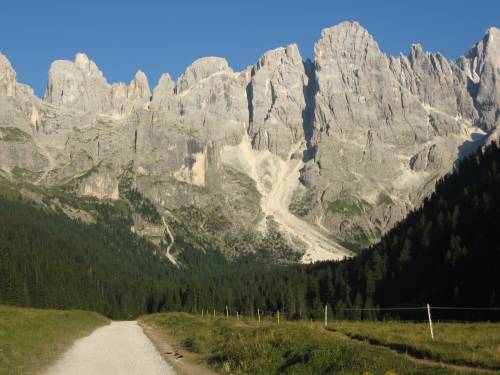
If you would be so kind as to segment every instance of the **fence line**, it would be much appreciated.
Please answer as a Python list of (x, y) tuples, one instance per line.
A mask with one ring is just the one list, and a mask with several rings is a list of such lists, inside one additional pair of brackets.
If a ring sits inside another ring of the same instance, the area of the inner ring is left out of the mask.
[(425, 307), (404, 307), (400, 308), (335, 308), (334, 311), (388, 311), (407, 310), (424, 310), (427, 308)]
[[(500, 307), (469, 307), (439, 306), (431, 307), (428, 303), (424, 306), (404, 307), (368, 308), (348, 308), (334, 309), (335, 312), (340, 311), (376, 311), (380, 312), (387, 311), (425, 311), (425, 315), (427, 319), (417, 320), (413, 319), (405, 320), (417, 323), (427, 323), (429, 327), (429, 331), (431, 340), (435, 341), (434, 323), (471, 323), (474, 321), (460, 320), (455, 320), (435, 319), (435, 316), (431, 316), (431, 310), (444, 311), (500, 311)], [(278, 309), (274, 311), (262, 310), (257, 307), (257, 317), (252, 308), (252, 314), (243, 314), (237, 309), (229, 315), (229, 306), (225, 305), (225, 319), (232, 318), (234, 313), (238, 321), (245, 318), (258, 321), (259, 325), (264, 321), (280, 324), (280, 311), (285, 318), (286, 314), (285, 309)], [(343, 320), (333, 318), (331, 323), (328, 319), (328, 304), (324, 304), (324, 319), (318, 319), (318, 317), (311, 319), (294, 319), (292, 320), (318, 322), (322, 321), (326, 330), (330, 323), (331, 325), (335, 326), (335, 320), (339, 321)], [(203, 309), (202, 309), (201, 315), (209, 317), (208, 310), (206, 316)], [(214, 319), (216, 316), (216, 309), (214, 309)], [(439, 337), (439, 324), (438, 327), (438, 339)], [(362, 319), (365, 320), (373, 320), (371, 319)], [(224, 316), (223, 312), (220, 316)], [(395, 320), (401, 321), (399, 318)], [(497, 320), (500, 321), (500, 316)]]
[[(428, 309), (425, 305), (421, 307), (383, 308), (334, 308), (330, 311), (333, 313), (341, 311), (381, 311), (379, 312), (388, 311), (417, 311), (419, 310), (424, 311)], [(462, 311), (500, 311), (500, 307), (477, 307), (479, 308), (471, 307), (453, 307), (431, 306), (431, 310), (439, 310)], [(278, 309), (274, 311), (267, 310), (257, 309), (255, 314), (248, 313), (245, 315), (255, 315), (256, 317), (260, 316), (277, 314), (278, 310), (281, 314), (285, 314), (288, 312), (283, 309)], [(229, 316), (229, 308), (223, 309), (221, 315)], [(242, 314), (241, 310), (234, 310), (234, 314), (238, 313)], [(201, 311), (209, 311), (203, 309)], [(215, 312), (218, 310), (214, 310), (214, 314)]]
[(434, 306), (430, 307), (433, 309), (444, 310), (464, 310), (483, 311), (500, 311), (500, 307), (438, 307), (440, 306), (432, 307)]
[[(437, 320), (435, 316), (431, 320), (431, 310), (438, 311), (458, 311), (471, 312), (478, 311), (489, 312), (500, 312), (500, 307), (479, 307), (431, 306), (427, 305), (425, 306), (395, 307), (376, 308), (336, 308), (331, 312), (333, 321), (337, 320), (335, 314), (341, 312), (368, 311), (380, 313), (387, 312), (421, 311), (426, 313), (420, 321), (417, 316), (413, 315), (407, 319), (397, 316), (395, 320), (401, 321), (424, 322), (428, 322), (431, 335), (433, 338), (433, 320), (444, 323), (448, 322), (463, 323), (476, 321), (474, 319), (470, 320), (464, 315), (465, 319), (443, 319), (438, 315)], [(264, 320), (270, 319), (280, 321), (280, 312), (286, 320), (287, 311), (282, 308), (274, 311), (264, 310), (257, 308), (257, 314), (253, 311), (247, 314), (236, 309), (231, 313), (231, 317), (234, 314), (238, 320), (250, 317), (253, 319), (257, 319), (259, 323)], [(323, 321), (325, 326), (328, 326), (328, 305), (324, 304), (324, 315), (322, 319), (318, 317), (305, 319), (301, 316), (298, 319), (294, 311), (295, 320)], [(360, 320), (385, 320), (391, 316), (381, 315), (369, 318), (364, 317)], [(226, 304), (224, 313), (219, 315), (230, 318), (229, 308)], [(216, 309), (213, 310), (214, 318), (216, 315)], [(493, 319), (495, 321), (500, 320), (500, 317)], [(352, 319), (352, 317), (347, 317), (347, 320)], [(202, 316), (205, 315), (202, 308)], [(208, 308), (206, 316), (208, 317)]]

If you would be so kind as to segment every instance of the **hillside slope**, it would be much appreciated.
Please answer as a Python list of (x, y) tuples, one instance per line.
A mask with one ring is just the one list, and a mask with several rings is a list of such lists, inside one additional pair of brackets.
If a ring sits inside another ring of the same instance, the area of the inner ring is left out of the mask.
[[(437, 319), (500, 320), (500, 311), (487, 309), (500, 307), (500, 232), (497, 227), (500, 220), (500, 148), (495, 144), (462, 161), (457, 170), (438, 183), (434, 194), (383, 237), (379, 243), (363, 251), (354, 258), (339, 262), (325, 262), (307, 266), (299, 265), (236, 271), (214, 276), (208, 275), (195, 292), (199, 296), (197, 304), (184, 307), (193, 311), (203, 308), (223, 310), (225, 305), (244, 314), (255, 314), (258, 308), (262, 311), (273, 312), (279, 309), (289, 318), (323, 317), (325, 305), (329, 305), (329, 310), (335, 317), (347, 317), (356, 319), (382, 317), (412, 319), (425, 319), (425, 310), (382, 311), (379, 307), (422, 307), (429, 303), (434, 306), (485, 308), (468, 310), (436, 310), (433, 314)], [(214, 301), (211, 297), (212, 293), (223, 297)]]
[(245, 264), (252, 268), (265, 264), (297, 262), (301, 253), (294, 253), (279, 232), (270, 232), (263, 237), (251, 232), (242, 232), (238, 236), (218, 235), (226, 223), (217, 212), (206, 212), (193, 206), (171, 213), (167, 220), (161, 217), (154, 205), (137, 190), (127, 188), (126, 179), (121, 186), (123, 196), (117, 200), (100, 200), (95, 198), (75, 196), (71, 191), (22, 183), (13, 183), (0, 177), (0, 303), (34, 307), (77, 308), (97, 311), (109, 317), (123, 319), (133, 318), (142, 313), (182, 309), (193, 297), (189, 282), (203, 275), (218, 273)]

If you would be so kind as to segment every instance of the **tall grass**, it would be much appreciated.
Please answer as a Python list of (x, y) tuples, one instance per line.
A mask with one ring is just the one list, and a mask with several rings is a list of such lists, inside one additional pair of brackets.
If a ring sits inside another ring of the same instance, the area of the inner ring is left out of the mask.
[(71, 345), (74, 340), (91, 333), (95, 328), (106, 324), (109, 321), (98, 313), (74, 310), (68, 311), (32, 309), (4, 306), (0, 306), (0, 375), (34, 374), (52, 362)]
[[(455, 370), (440, 366), (433, 366), (415, 363), (405, 356), (393, 352), (385, 348), (349, 339), (337, 333), (327, 331), (319, 323), (283, 322), (279, 325), (269, 322), (260, 324), (253, 321), (239, 321), (232, 319), (204, 317), (180, 313), (168, 313), (145, 316), (140, 319), (144, 324), (156, 326), (170, 335), (177, 337), (185, 349), (198, 353), (205, 357), (210, 365), (223, 373), (232, 374), (361, 374), (455, 374)], [(473, 373), (465, 370), (462, 374)]]
[(488, 368), (500, 371), (500, 324), (496, 323), (438, 323), (434, 325), (435, 340), (431, 340), (428, 323), (382, 322), (363, 322), (339, 321), (332, 324), (331, 328), (354, 338), (370, 340), (374, 343), (389, 346), (401, 351), (407, 351), (419, 357), (428, 358), (450, 363)]

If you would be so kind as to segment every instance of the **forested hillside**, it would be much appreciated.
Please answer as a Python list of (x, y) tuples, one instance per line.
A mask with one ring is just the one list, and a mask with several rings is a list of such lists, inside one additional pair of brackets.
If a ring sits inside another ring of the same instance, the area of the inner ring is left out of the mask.
[[(44, 307), (93, 309), (111, 317), (132, 317), (144, 312), (217, 310), (222, 312), (227, 304), (230, 310), (249, 314), (256, 313), (257, 308), (268, 313), (279, 309), (289, 318), (320, 318), (326, 303), (337, 317), (361, 318), (390, 317), (411, 318), (420, 317), (421, 312), (388, 313), (377, 308), (419, 306), (428, 302), (439, 306), (500, 307), (500, 149), (493, 145), (484, 151), (463, 161), (456, 172), (443, 179), (438, 185), (435, 193), (384, 237), (380, 243), (364, 251), (356, 257), (342, 262), (326, 262), (307, 266), (273, 264), (264, 238), (253, 250), (230, 261), (223, 257), (216, 247), (221, 244), (209, 241), (187, 224), (176, 223), (174, 229), (178, 236), (175, 244), (184, 247), (179, 259), (182, 267), (176, 268), (160, 254), (161, 248), (133, 233), (130, 207), (119, 201), (114, 203), (89, 200), (82, 203), (94, 215), (94, 223), (68, 217), (67, 213), (44, 202), (34, 202), (17, 195), (13, 189), (0, 191), (0, 303)], [(441, 314), (442, 318), (500, 320), (499, 311), (460, 311), (452, 316)], [(242, 245), (234, 242), (235, 252)], [(352, 309), (366, 308), (374, 310), (361, 311)]]
[[(264, 236), (247, 234), (239, 238), (227, 237), (220, 241), (211, 231), (201, 230), (210, 218), (202, 212), (193, 215), (193, 207), (175, 213), (179, 218), (170, 223), (175, 239), (173, 250), (177, 252), (177, 267), (165, 258), (166, 245), (170, 240), (167, 235), (154, 241), (146, 235), (136, 234), (134, 218), (147, 225), (159, 225), (160, 216), (150, 201), (136, 191), (123, 188), (124, 198), (114, 201), (100, 201), (96, 199), (79, 197), (63, 189), (46, 189), (27, 184), (12, 183), (0, 177), (0, 304), (36, 307), (65, 308), (79, 308), (97, 311), (111, 318), (132, 318), (144, 313), (168, 310), (174, 311), (190, 309), (196, 304), (199, 293), (197, 281), (209, 275), (226, 274), (229, 270), (260, 269), (265, 264), (274, 264), (298, 255), (289, 251), (279, 233), (270, 233)], [(220, 250), (222, 246), (240, 255), (228, 259)]]
[[(399, 307), (422, 306), (426, 303), (439, 306), (472, 307), (500, 307), (500, 149), (494, 144), (484, 151), (468, 158), (460, 164), (459, 169), (439, 182), (435, 193), (384, 237), (379, 244), (364, 251), (355, 258), (340, 262), (328, 262), (307, 266), (292, 266), (275, 268), (270, 272), (264, 269), (243, 271), (235, 270), (211, 278), (199, 291), (200, 299), (198, 305), (188, 306), (192, 309), (212, 308), (213, 303), (221, 310), (226, 302), (231, 308), (250, 313), (258, 309), (274, 312), (279, 309), (291, 318), (306, 317), (321, 317), (326, 303), (337, 317), (364, 318), (385, 317), (422, 318), (422, 311), (377, 311), (378, 307)], [(444, 319), (500, 319), (500, 311), (459, 310), (454, 312), (440, 311), (437, 315)], [(366, 308), (375, 310), (360, 311), (351, 309)]]
[(0, 274), (1, 286), (0, 301), (4, 303), (41, 307), (72, 308), (76, 307), (99, 311), (111, 316), (131, 316), (143, 311), (146, 301), (155, 292), (153, 287), (167, 281), (172, 274), (172, 268), (153, 255), (153, 249), (148, 243), (131, 234), (119, 218), (111, 218), (116, 214), (109, 205), (95, 205), (105, 219), (90, 225), (69, 219), (64, 213), (57, 213), (43, 210), (28, 202), (7, 200), (0, 198), (0, 250)]
[[(2, 180), (0, 192), (0, 303), (36, 307), (69, 308), (81, 308), (97, 311), (114, 318), (130, 318), (142, 313), (166, 308), (167, 300), (169, 308), (180, 308), (184, 303), (186, 273), (172, 265), (161, 253), (162, 248), (133, 233), (130, 229), (133, 223), (130, 210), (125, 202), (102, 202), (92, 199), (82, 199), (62, 194), (55, 195), (44, 192), (26, 192), (26, 188), (12, 185)], [(218, 252), (212, 250), (209, 243), (204, 245), (203, 252), (191, 248), (193, 241), (184, 241), (186, 261), (192, 262), (199, 273), (206, 267), (215, 268), (214, 264), (224, 264), (225, 260)], [(26, 194), (36, 199), (25, 199)], [(78, 217), (69, 217), (68, 212)], [(198, 261), (201, 256), (205, 262)]]

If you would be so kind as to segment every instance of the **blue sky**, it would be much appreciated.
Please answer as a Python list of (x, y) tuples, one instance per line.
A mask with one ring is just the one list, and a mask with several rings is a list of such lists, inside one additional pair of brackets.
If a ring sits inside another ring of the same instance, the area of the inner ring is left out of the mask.
[(207, 0), (203, 1), (117, 0), (4, 0), (0, 8), (0, 51), (10, 59), (18, 74), (18, 80), (33, 87), (39, 96), (44, 92), (50, 63), (57, 59), (72, 59), (77, 51), (85, 52), (95, 61), (110, 82), (120, 81), (129, 82), (137, 69), (142, 69), (147, 74), (151, 87), (155, 86), (161, 73), (168, 72), (175, 78), (195, 59), (209, 55), (226, 57), (233, 68), (238, 71), (253, 63), (264, 51), (297, 42), (304, 58), (312, 57), (314, 44), (319, 37), (321, 29), (346, 20), (360, 22), (375, 38), (383, 51), (389, 54), (408, 53), (411, 43), (420, 41), (426, 50), (441, 52), (450, 58), (456, 58), (482, 37), (488, 26), (500, 26), (500, 0), (465, 1), (461, 0), (397, 0), (335, 1), (306, 0), (271, 1)]

